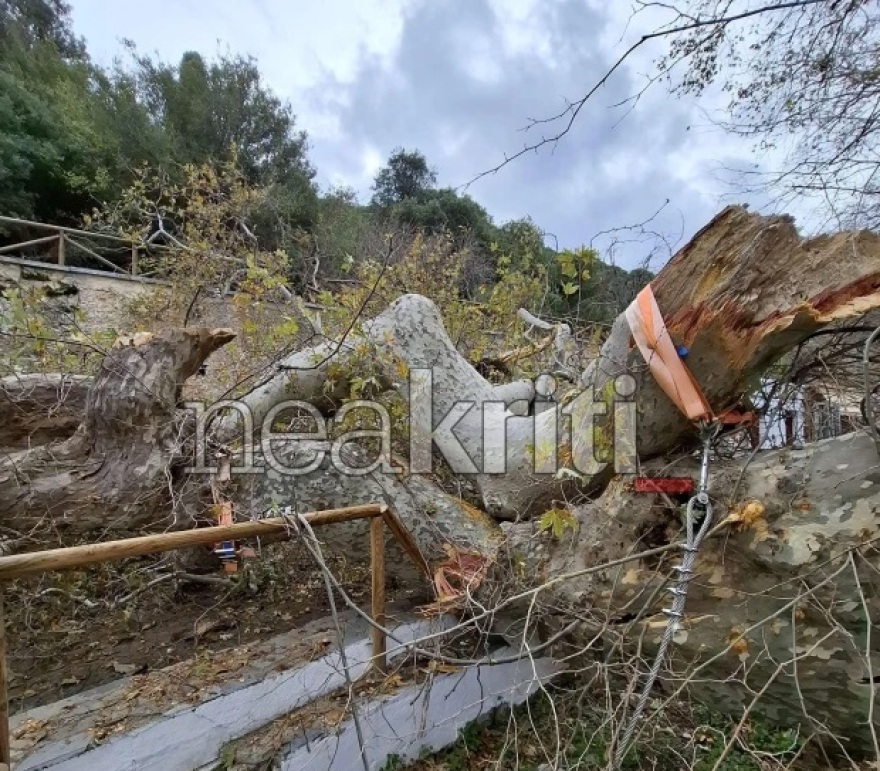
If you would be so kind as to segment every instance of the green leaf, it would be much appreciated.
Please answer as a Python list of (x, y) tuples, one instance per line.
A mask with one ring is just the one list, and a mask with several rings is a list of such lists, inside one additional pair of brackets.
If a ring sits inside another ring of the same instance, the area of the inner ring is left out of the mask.
[(549, 530), (555, 539), (561, 538), (566, 529), (576, 530), (576, 521), (574, 515), (566, 509), (550, 509), (543, 514), (540, 518), (538, 524), (539, 531), (542, 532)]

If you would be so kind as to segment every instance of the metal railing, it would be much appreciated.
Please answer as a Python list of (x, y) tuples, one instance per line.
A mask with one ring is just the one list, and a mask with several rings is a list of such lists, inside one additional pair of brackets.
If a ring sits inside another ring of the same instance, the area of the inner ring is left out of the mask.
[[(79, 568), (127, 558), (161, 553), (220, 542), (261, 536), (292, 537), (297, 534), (296, 521), (282, 516), (225, 525), (178, 531), (0, 557), (0, 771), (7, 771), (11, 767), (5, 625), (3, 617), (2, 590), (7, 580)], [(386, 527), (418, 569), (430, 578), (430, 571), (416, 544), (393, 512), (386, 505), (370, 504), (345, 508), (317, 511), (301, 515), (302, 520), (314, 527), (362, 519), (370, 519), (371, 617), (374, 623), (370, 628), (373, 667), (382, 672), (387, 670), (387, 647), (384, 629), (386, 622), (384, 531)]]

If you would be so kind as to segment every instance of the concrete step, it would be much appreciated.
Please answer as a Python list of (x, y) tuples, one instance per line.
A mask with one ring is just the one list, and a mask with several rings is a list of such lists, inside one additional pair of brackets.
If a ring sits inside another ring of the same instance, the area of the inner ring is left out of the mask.
[[(416, 760), (425, 751), (436, 751), (452, 744), (463, 727), (503, 705), (513, 706), (524, 702), (555, 674), (557, 666), (548, 658), (531, 661), (527, 658), (511, 663), (492, 666), (467, 667), (458, 672), (440, 675), (424, 683), (405, 687), (395, 694), (375, 699), (360, 707), (358, 715), (362, 744), (353, 718), (348, 719), (337, 729), (306, 741), (300, 738), (290, 743), (280, 755), (278, 768), (283, 771), (378, 771), (385, 767), (390, 757), (396, 756), (403, 761)], [(494, 651), (493, 656), (504, 657), (515, 653), (514, 648)]]
[[(14, 771), (36, 771), (49, 768), (67, 771), (190, 771), (215, 760), (223, 746), (345, 685), (345, 675), (331, 619), (323, 619), (262, 643), (235, 648), (140, 676), (131, 677), (13, 717), (10, 722)], [(345, 654), (352, 678), (360, 678), (369, 668), (371, 653), (367, 623), (351, 614), (344, 614)], [(400, 642), (388, 641), (389, 660), (406, 654), (407, 643), (452, 626), (452, 621), (408, 618), (393, 626), (393, 634)]]

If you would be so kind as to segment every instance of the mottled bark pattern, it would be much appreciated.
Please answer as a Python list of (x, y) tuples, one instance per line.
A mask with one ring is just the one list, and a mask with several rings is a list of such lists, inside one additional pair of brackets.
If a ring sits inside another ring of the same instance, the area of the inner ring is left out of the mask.
[[(772, 682), (756, 711), (775, 721), (848, 738), (848, 752), (871, 752), (868, 710), (878, 686), (868, 678), (880, 674), (880, 485), (880, 459), (869, 435), (858, 433), (816, 443), (802, 450), (782, 450), (759, 455), (744, 470), (740, 462), (713, 465), (711, 487), (717, 523), (751, 503), (754, 520), (731, 526), (702, 546), (689, 592), (684, 623), (675, 638), (672, 670), (663, 668), (656, 695), (669, 694), (690, 675), (689, 694), (738, 716), (767, 681)], [(533, 524), (513, 525), (510, 540), (514, 552), (525, 561), (525, 574), (545, 579), (598, 565), (683, 538), (681, 511), (671, 511), (659, 496), (635, 495), (623, 481), (613, 483), (599, 499), (577, 510), (578, 529), (557, 543), (536, 534)], [(606, 649), (623, 633), (630, 656), (641, 642), (644, 657), (652, 658), (668, 619), (661, 611), (671, 600), (663, 590), (682, 554), (673, 552), (665, 556), (646, 558), (562, 582), (547, 591), (546, 604), (593, 619), (568, 639), (576, 645), (592, 638), (607, 624)], [(560, 611), (549, 630), (568, 624), (574, 616)], [(676, 466), (676, 473), (696, 473), (695, 463)], [(587, 653), (601, 658), (601, 643)], [(880, 717), (875, 709), (874, 726), (880, 733)]]
[[(264, 516), (289, 506), (294, 513), (372, 503), (387, 504), (412, 536), (429, 567), (449, 557), (443, 548), (448, 545), (467, 552), (476, 552), (492, 557), (502, 544), (501, 530), (486, 514), (463, 501), (440, 491), (432, 482), (419, 476), (384, 472), (380, 467), (363, 476), (339, 473), (328, 454), (317, 470), (301, 475), (288, 474), (269, 468), (263, 473), (238, 476), (233, 494), (238, 515), (243, 518)], [(318, 535), (325, 547), (354, 561), (367, 561), (369, 552), (369, 525), (366, 519), (324, 527)], [(389, 540), (388, 574), (409, 579), (417, 575), (419, 566), (413, 565), (397, 544)], [(312, 457), (295, 446), (281, 446), (274, 453), (277, 460), (289, 468), (309, 465)], [(352, 443), (340, 449), (347, 468), (366, 467), (374, 460)], [(258, 453), (256, 462), (263, 465)]]

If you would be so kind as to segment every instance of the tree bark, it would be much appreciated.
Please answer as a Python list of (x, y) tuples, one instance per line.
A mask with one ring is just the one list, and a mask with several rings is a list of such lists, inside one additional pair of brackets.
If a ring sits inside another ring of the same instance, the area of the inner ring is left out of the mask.
[[(685, 618), (673, 641), (671, 664), (663, 667), (654, 697), (665, 698), (690, 694), (720, 710), (739, 716), (761, 689), (766, 689), (754, 711), (782, 725), (801, 725), (806, 734), (817, 732), (832, 749), (844, 749), (852, 755), (871, 755), (876, 750), (871, 728), (880, 736), (880, 715), (871, 706), (877, 695), (880, 661), (880, 460), (870, 435), (863, 431), (809, 445), (804, 449), (760, 453), (750, 462), (718, 462), (711, 467), (710, 487), (716, 523), (728, 522), (700, 548), (687, 600)], [(530, 612), (545, 624), (545, 637), (579, 619), (583, 619), (555, 649), (560, 656), (579, 649), (591, 675), (608, 663), (632, 674), (641, 648), (642, 674), (649, 668), (669, 618), (661, 612), (671, 604), (666, 590), (677, 577), (672, 569), (683, 557), (679, 549), (634, 559), (604, 569), (603, 565), (683, 540), (682, 509), (672, 509), (657, 495), (635, 495), (628, 483), (614, 482), (599, 499), (575, 510), (576, 528), (557, 541), (539, 532), (532, 522), (508, 528), (509, 564), (518, 564), (530, 587), (552, 581)], [(503, 572), (500, 597), (510, 597), (525, 583)], [(506, 616), (523, 619), (533, 598), (503, 609)], [(697, 474), (697, 463), (687, 458), (677, 464), (675, 474)], [(661, 471), (664, 463), (647, 464), (646, 472)]]
[(85, 411), (85, 405), (92, 379), (86, 376), (47, 373), (8, 376), (0, 379), (0, 448), (7, 451), (24, 449), (71, 437), (82, 421)]
[(118, 340), (107, 355), (85, 399), (83, 419), (74, 435), (62, 442), (9, 453), (0, 458), (0, 509), (5, 527), (19, 531), (30, 530), (47, 521), (60, 530), (129, 530), (148, 525), (169, 527), (174, 497), (172, 467), (179, 454), (181, 442), (176, 412), (182, 385), (212, 352), (235, 337), (231, 331), (223, 329), (168, 330), (156, 335), (142, 334)]

